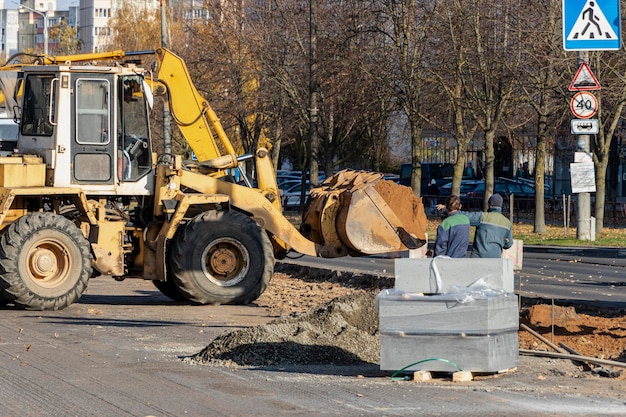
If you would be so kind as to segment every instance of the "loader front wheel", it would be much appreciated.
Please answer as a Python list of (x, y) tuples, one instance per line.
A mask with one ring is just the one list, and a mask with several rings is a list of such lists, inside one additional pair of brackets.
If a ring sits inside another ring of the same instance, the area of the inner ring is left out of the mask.
[(272, 275), (275, 262), (271, 243), (265, 231), (247, 216), (235, 211), (208, 211), (198, 215), (179, 231), (173, 241), (170, 262), (172, 274), (180, 292), (190, 301), (200, 304), (247, 304), (258, 298), (268, 285)]
[(10, 225), (0, 240), (0, 285), (3, 289), (3, 297), (23, 308), (35, 310), (55, 310), (65, 308), (80, 298), (85, 289), (92, 270), (89, 244), (79, 229), (68, 219), (52, 213), (40, 212), (25, 215)]
[(187, 301), (187, 299), (180, 291), (177, 284), (172, 278), (168, 277), (168, 279), (164, 281), (158, 280), (154, 280), (152, 281), (154, 285), (162, 294), (171, 299), (175, 301)]

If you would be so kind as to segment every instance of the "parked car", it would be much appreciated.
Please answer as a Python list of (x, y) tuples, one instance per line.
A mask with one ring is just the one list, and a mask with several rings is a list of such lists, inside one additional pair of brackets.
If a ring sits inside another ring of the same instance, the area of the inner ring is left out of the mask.
[(284, 189), (288, 188), (296, 183), (301, 182), (301, 178), (299, 177), (287, 176), (283, 176), (281, 175), (276, 177), (277, 184), (278, 188)]
[(396, 183), (399, 183), (400, 178), (398, 174), (385, 173), (383, 176), (383, 179), (386, 180), (392, 181)]
[[(494, 193), (500, 194), (504, 199), (508, 199), (512, 193), (515, 197), (524, 198), (534, 198), (535, 194), (535, 189), (526, 183), (503, 178), (499, 178), (494, 181)], [(485, 185), (483, 181), (470, 192), (468, 192), (468, 197), (477, 199), (481, 199), (484, 197), (485, 189)]]
[[(503, 198), (503, 209), (508, 210), (510, 198), (513, 194), (516, 208), (531, 208), (534, 204), (533, 200), (535, 195), (535, 189), (526, 183), (505, 178), (497, 178), (494, 182), (494, 193), (500, 194)], [(484, 198), (485, 190), (485, 185), (482, 181), (475, 189), (467, 193), (467, 207), (481, 207)]]
[[(290, 171), (278, 170), (276, 178), (278, 187), (284, 189), (289, 188), (282, 185), (288, 182), (294, 181), (298, 182), (302, 180), (302, 171)], [(322, 170), (318, 174), (318, 180), (320, 184), (326, 179), (326, 175)], [(308, 176), (307, 179), (308, 182)]]
[[(468, 193), (473, 191), (479, 184), (484, 184), (483, 180), (462, 180), (461, 183), (459, 197), (466, 198)], [(439, 188), (441, 196), (447, 196), (451, 195), (452, 182), (448, 182)]]
[[(534, 179), (521, 178), (517, 178), (516, 181), (530, 186), (534, 188)], [(544, 195), (548, 196), (552, 194), (550, 185), (547, 180), (544, 183)]]
[[(436, 180), (439, 186), (444, 178), (451, 178), (454, 173), (454, 164), (450, 163), (421, 163), (421, 189), (425, 190), (429, 183), (434, 179)], [(401, 165), (399, 177), (399, 184), (407, 186), (411, 186), (412, 164), (410, 163), (405, 163)]]
[[(295, 184), (290, 184), (289, 188), (283, 189), (284, 191), (281, 197), (284, 209), (293, 209), (301, 207), (302, 185), (301, 181)], [(305, 199), (309, 194), (309, 188), (307, 182), (305, 192)]]

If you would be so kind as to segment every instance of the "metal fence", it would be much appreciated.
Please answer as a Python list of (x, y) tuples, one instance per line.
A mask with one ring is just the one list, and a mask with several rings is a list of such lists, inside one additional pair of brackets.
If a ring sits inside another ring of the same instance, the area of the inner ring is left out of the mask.
[[(568, 227), (576, 227), (577, 217), (577, 204), (575, 195), (565, 195), (561, 196), (548, 196), (544, 198), (546, 224), (561, 225)], [(503, 209), (503, 214), (510, 218), (512, 222), (524, 222), (533, 221), (535, 210), (535, 198), (523, 198), (514, 196), (512, 200), (513, 210), (511, 210), (511, 203), (509, 199), (504, 198)], [(604, 208), (604, 226), (616, 228), (626, 227), (626, 202), (614, 201), (605, 201)], [(446, 214), (442, 211), (435, 211), (436, 204), (445, 204), (446, 196), (423, 195), (423, 203), (428, 217), (439, 217)], [(478, 211), (483, 210), (483, 198), (465, 198), (461, 197), (464, 211)], [(591, 208), (591, 216), (596, 217), (595, 205), (592, 201)]]

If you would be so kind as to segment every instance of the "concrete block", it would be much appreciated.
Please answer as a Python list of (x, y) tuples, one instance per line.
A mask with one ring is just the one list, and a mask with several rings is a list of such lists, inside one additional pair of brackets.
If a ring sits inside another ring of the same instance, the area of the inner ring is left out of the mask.
[[(504, 332), (482, 336), (469, 336), (461, 334), (453, 335), (404, 335), (397, 332), (393, 333), (381, 332), (381, 351), (380, 370), (396, 371), (404, 368), (408, 371), (426, 371), (455, 372), (459, 370), (470, 372), (480, 372), (495, 373), (505, 369), (517, 367), (519, 354), (518, 345), (518, 330)], [(452, 362), (456, 367), (447, 361)]]
[(503, 250), (502, 257), (511, 259), (514, 271), (518, 271), (522, 270), (523, 266), (523, 240), (513, 239), (513, 244), (511, 248)]
[(449, 292), (452, 286), (467, 286), (481, 279), (492, 289), (514, 293), (514, 273), (511, 259), (491, 258), (452, 258), (438, 257), (425, 259), (415, 258), (401, 258), (395, 259), (395, 288), (402, 291), (429, 294), (439, 294)]
[(518, 299), (515, 294), (509, 293), (487, 296), (460, 303), (454, 294), (441, 294), (429, 296), (422, 296), (403, 293), (392, 290), (383, 290), (378, 295), (376, 300), (378, 305), (379, 319), (379, 328), (381, 332), (403, 332), (407, 334), (456, 334), (483, 335), (510, 330), (517, 330), (519, 326), (519, 318)]
[(519, 321), (518, 300), (515, 294), (494, 292), (487, 289), (484, 293), (475, 294), (475, 298), (466, 299), (461, 302), (452, 294), (420, 295), (393, 290), (383, 290), (377, 297), (379, 316), (379, 329), (381, 337), (381, 370), (397, 370), (405, 368), (409, 371), (437, 371), (452, 372), (461, 370), (471, 372), (496, 372), (516, 367), (519, 353), (518, 346), (518, 335)]

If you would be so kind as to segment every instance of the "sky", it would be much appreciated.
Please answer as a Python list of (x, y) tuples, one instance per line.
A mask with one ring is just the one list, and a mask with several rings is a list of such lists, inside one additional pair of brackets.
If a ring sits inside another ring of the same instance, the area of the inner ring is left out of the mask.
[(71, 6), (78, 6), (79, 4), (79, 0), (57, 0), (57, 9), (62, 10), (66, 10)]
[[(68, 10), (69, 6), (79, 6), (79, 4), (80, 0), (57, 0), (57, 10)], [(20, 0), (10, 0), (3, 2), (8, 6), (13, 6), (17, 8), (21, 4)]]

